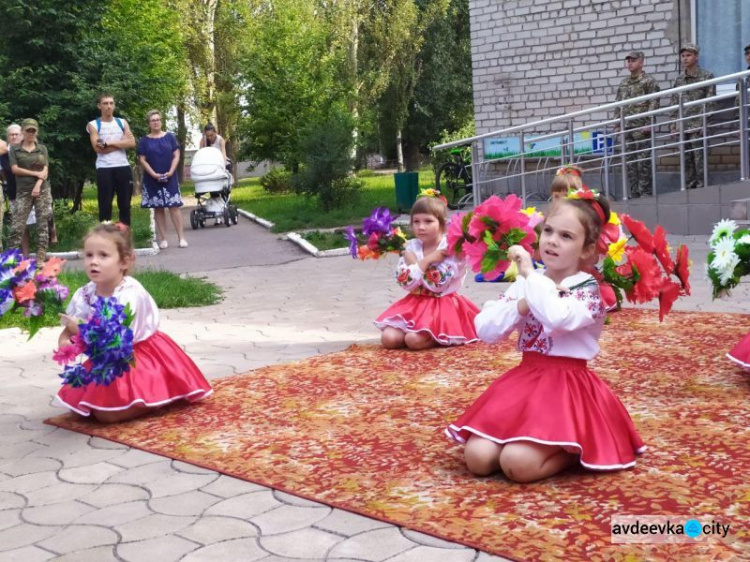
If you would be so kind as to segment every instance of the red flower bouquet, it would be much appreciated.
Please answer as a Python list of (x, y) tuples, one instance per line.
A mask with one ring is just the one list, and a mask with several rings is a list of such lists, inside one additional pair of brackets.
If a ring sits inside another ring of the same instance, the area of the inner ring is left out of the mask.
[(510, 194), (504, 200), (494, 195), (470, 212), (457, 214), (452, 217), (447, 232), (448, 248), (451, 253), (464, 257), (473, 271), (483, 274), (486, 280), (493, 280), (503, 274), (510, 264), (507, 252), (512, 245), (521, 245), (531, 253), (537, 238), (534, 228), (536, 224), (535, 217), (522, 210), (522, 201), (517, 196)]
[[(616, 295), (618, 306), (622, 301), (624, 295), (629, 302), (643, 303), (658, 299), (660, 307), (659, 316), (661, 322), (679, 296), (690, 294), (688, 248), (683, 245), (679, 247), (673, 261), (666, 239), (666, 234), (662, 226), (657, 226), (653, 234), (642, 222), (622, 214), (621, 220), (638, 245), (626, 245), (625, 239), (611, 245), (602, 267), (603, 280), (611, 285)], [(678, 280), (672, 279), (673, 274)]]

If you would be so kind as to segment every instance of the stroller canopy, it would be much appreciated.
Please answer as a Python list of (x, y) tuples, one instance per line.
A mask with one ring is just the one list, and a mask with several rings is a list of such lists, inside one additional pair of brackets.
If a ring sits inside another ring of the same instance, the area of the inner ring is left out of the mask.
[(195, 193), (204, 193), (221, 191), (227, 184), (230, 179), (229, 172), (226, 170), (224, 157), (220, 150), (214, 147), (206, 147), (199, 150), (194, 154), (190, 168), (190, 175), (195, 184)]

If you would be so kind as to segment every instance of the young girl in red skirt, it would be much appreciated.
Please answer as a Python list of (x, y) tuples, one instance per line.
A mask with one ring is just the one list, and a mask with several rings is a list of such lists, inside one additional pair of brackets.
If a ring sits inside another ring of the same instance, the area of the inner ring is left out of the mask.
[(69, 345), (71, 337), (77, 335), (79, 321), (88, 321), (98, 297), (115, 297), (122, 306), (129, 304), (134, 315), (132, 323), (135, 365), (129, 371), (106, 386), (93, 383), (77, 388), (65, 383), (56, 397), (64, 406), (83, 416), (93, 415), (100, 422), (117, 422), (131, 419), (176, 400), (184, 399), (193, 402), (212, 394), (212, 388), (196, 365), (173, 340), (158, 330), (159, 322), (159, 310), (153, 299), (138, 281), (127, 274), (135, 259), (129, 230), (123, 225), (102, 224), (94, 227), (84, 239), (85, 271), (91, 281), (74, 294), (62, 319), (64, 329), (59, 339), (59, 346)]
[(438, 345), (448, 346), (466, 344), (478, 340), (473, 321), (479, 310), (470, 300), (458, 294), (466, 274), (466, 262), (448, 253), (446, 236), (447, 208), (444, 202), (436, 197), (421, 197), (415, 202), (411, 212), (411, 228), (415, 237), (407, 242), (405, 250), (399, 261), (396, 275), (397, 281), (409, 294), (392, 305), (376, 319), (375, 325), (382, 330), (381, 343), (386, 348), (393, 349), (405, 347), (415, 350), (425, 349)]
[(539, 248), (545, 267), (544, 273), (534, 270), (530, 254), (519, 246), (512, 246), (508, 256), (518, 264), (519, 278), (499, 300), (487, 303), (476, 319), (477, 333), (482, 340), (491, 343), (507, 337), (515, 330), (519, 331), (518, 347), (523, 353), (522, 362), (495, 381), (446, 432), (455, 440), (465, 444), (465, 461), (469, 470), (478, 475), (488, 475), (500, 470), (512, 481), (529, 482), (549, 477), (576, 463), (593, 470), (618, 470), (635, 466), (635, 455), (645, 448), (626, 409), (610, 389), (586, 364), (600, 352), (598, 343), (605, 317), (597, 282), (584, 268), (596, 249), (602, 226), (609, 219), (609, 207), (605, 198), (597, 199), (562, 199), (554, 204), (543, 225)]

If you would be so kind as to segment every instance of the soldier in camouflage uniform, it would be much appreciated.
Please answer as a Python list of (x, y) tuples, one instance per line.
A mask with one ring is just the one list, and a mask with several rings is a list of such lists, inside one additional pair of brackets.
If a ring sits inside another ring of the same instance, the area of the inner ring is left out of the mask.
[[(713, 103), (701, 104), (684, 109), (683, 117), (697, 116), (684, 120), (685, 180), (687, 189), (702, 188), (704, 183), (703, 132), (702, 128), (703, 124), (702, 113), (712, 111)], [(698, 67), (699, 48), (696, 44), (687, 43), (682, 46), (680, 53), (681, 62), (684, 70), (677, 78), (674, 83), (674, 88), (713, 79), (714, 75), (710, 72)], [(716, 89), (714, 85), (695, 89), (683, 93), (683, 99), (684, 103), (716, 96)], [(679, 95), (672, 95), (671, 105), (677, 105), (679, 101)], [(672, 134), (679, 130), (679, 123), (673, 123), (671, 127)], [(669, 118), (673, 120), (678, 119), (678, 111), (674, 111)]]
[(50, 185), (47, 180), (49, 160), (47, 150), (45, 146), (37, 142), (36, 137), (38, 129), (38, 123), (33, 119), (26, 119), (22, 122), (23, 138), (22, 142), (11, 147), (10, 154), (10, 162), (12, 171), (16, 179), (17, 191), (9, 247), (18, 249), (30, 212), (33, 205), (36, 214), (38, 247), (36, 253), (37, 261), (41, 263), (46, 259), (49, 237), (48, 218), (52, 208), (51, 191)]
[[(651, 124), (651, 117), (644, 117), (626, 120), (623, 140), (626, 144), (627, 173), (630, 187), (630, 197), (635, 198), (652, 194), (652, 181), (650, 148)], [(626, 64), (630, 76), (622, 81), (617, 91), (616, 102), (661, 91), (654, 79), (642, 71), (645, 58), (644, 53), (640, 51), (631, 51), (625, 56)], [(615, 118), (619, 119), (622, 114), (627, 117), (658, 109), (659, 105), (659, 98), (649, 100), (621, 107), (615, 108)], [(616, 131), (620, 129), (618, 124)], [(636, 151), (646, 151), (634, 153)]]

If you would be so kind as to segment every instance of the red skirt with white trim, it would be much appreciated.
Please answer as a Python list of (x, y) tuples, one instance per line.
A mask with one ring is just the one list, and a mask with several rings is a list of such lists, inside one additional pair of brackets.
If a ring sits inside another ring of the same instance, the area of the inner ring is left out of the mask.
[(154, 408), (182, 399), (194, 402), (206, 397), (212, 393), (212, 388), (196, 365), (173, 340), (161, 332), (157, 332), (146, 340), (134, 344), (135, 366), (127, 373), (117, 378), (108, 386), (90, 384), (85, 387), (75, 388), (65, 384), (58, 392), (57, 399), (65, 406), (75, 412), (84, 416), (90, 415), (92, 409), (104, 411), (116, 411), (125, 410), (136, 404)]
[(748, 333), (739, 343), (735, 345), (731, 351), (726, 356), (732, 361), (747, 370), (750, 370), (750, 333)]
[(480, 309), (468, 299), (456, 293), (441, 297), (409, 294), (392, 305), (375, 320), (374, 324), (382, 330), (389, 326), (407, 332), (427, 332), (438, 344), (446, 346), (466, 344), (478, 341), (474, 324), (474, 320)]
[(472, 434), (503, 444), (516, 441), (527, 441), (563, 447), (566, 451), (579, 454), (581, 463), (584, 467), (597, 470), (618, 470), (634, 466), (636, 454), (645, 450), (645, 446), (624, 406), (608, 386), (592, 371), (588, 369), (586, 360), (545, 355), (525, 351), (521, 364), (507, 372), (493, 383), (445, 433), (455, 440), (464, 444)]

